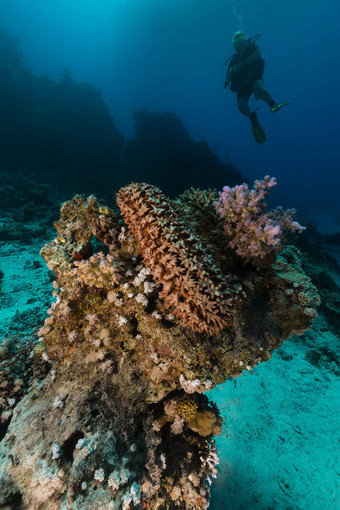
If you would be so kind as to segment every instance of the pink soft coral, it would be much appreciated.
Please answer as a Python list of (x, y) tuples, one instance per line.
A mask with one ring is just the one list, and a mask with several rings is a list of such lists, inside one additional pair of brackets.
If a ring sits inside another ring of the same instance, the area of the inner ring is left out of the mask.
[(228, 244), (244, 261), (263, 266), (271, 263), (275, 255), (282, 247), (287, 232), (301, 232), (305, 229), (295, 220), (295, 209), (290, 209), (285, 211), (280, 207), (265, 213), (266, 205), (265, 200), (269, 193), (271, 188), (276, 185), (276, 179), (265, 176), (263, 180), (256, 180), (253, 187), (250, 191), (248, 185), (244, 184), (231, 188), (227, 186), (223, 188), (223, 192), (219, 193), (219, 200), (213, 204), (219, 216), (222, 220), (225, 233), (228, 239)]

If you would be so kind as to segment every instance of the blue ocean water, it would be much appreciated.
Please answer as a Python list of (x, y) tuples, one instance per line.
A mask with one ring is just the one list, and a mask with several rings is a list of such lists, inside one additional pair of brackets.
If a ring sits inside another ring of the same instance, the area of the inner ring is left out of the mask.
[[(335, 0), (255, 0), (99, 0), (0, 0), (0, 28), (18, 40), (26, 66), (35, 75), (58, 81), (66, 68), (76, 82), (91, 84), (98, 88), (121, 134), (128, 139), (134, 137), (134, 111), (145, 110), (152, 113), (170, 112), (178, 115), (194, 142), (205, 141), (222, 162), (232, 161), (249, 181), (267, 174), (277, 177), (281, 203), (299, 210), (298, 220), (315, 226), (322, 234), (337, 234), (340, 230), (340, 167), (339, 134), (340, 103), (338, 99), (340, 44), (338, 31), (340, 4)], [(217, 402), (225, 418), (223, 434), (217, 441), (221, 459), (219, 476), (212, 489), (211, 509), (216, 510), (266, 509), (333, 510), (340, 507), (336, 492), (336, 475), (339, 471), (333, 442), (337, 435), (338, 371), (327, 361), (314, 370), (306, 360), (307, 351), (318, 341), (334, 346), (338, 338), (322, 324), (312, 338), (308, 337), (299, 345), (299, 339), (290, 339), (272, 360), (241, 376), (237, 382), (230, 381), (210, 392), (209, 397)], [(240, 29), (248, 36), (260, 34), (258, 41), (265, 63), (264, 82), (276, 101), (290, 101), (291, 105), (272, 115), (266, 104), (251, 97), (250, 107), (256, 110), (267, 135), (266, 143), (259, 145), (253, 140), (249, 121), (237, 110), (236, 95), (223, 87), (226, 72), (225, 61), (233, 52), (232, 35)], [(24, 303), (33, 287), (28, 285)], [(333, 255), (338, 256), (333, 246)]]
[[(58, 79), (65, 68), (70, 69), (75, 79), (93, 84), (100, 89), (121, 132), (130, 137), (133, 132), (133, 112), (142, 108), (152, 111), (170, 111), (180, 115), (193, 140), (206, 140), (219, 157), (232, 160), (250, 178), (271, 174), (277, 176), (282, 191), (292, 205), (314, 213), (316, 208), (327, 217), (327, 224), (335, 216), (338, 222), (340, 212), (338, 196), (340, 161), (338, 146), (338, 122), (340, 111), (338, 96), (340, 43), (338, 35), (339, 3), (335, 0), (285, 0), (259, 0), (255, 3), (249, 0), (172, 0), (103, 0), (96, 2), (89, 0), (34, 0), (0, 0), (1, 26), (20, 40), (26, 63), (36, 73)], [(264, 81), (276, 101), (291, 101), (291, 105), (277, 115), (270, 115), (267, 106), (261, 101), (254, 103), (269, 139), (263, 146), (258, 146), (252, 139), (247, 119), (242, 117), (237, 110), (235, 94), (223, 88), (225, 73), (224, 61), (233, 53), (231, 41), (235, 30), (243, 30), (248, 37), (260, 33), (259, 45), (265, 60)]]

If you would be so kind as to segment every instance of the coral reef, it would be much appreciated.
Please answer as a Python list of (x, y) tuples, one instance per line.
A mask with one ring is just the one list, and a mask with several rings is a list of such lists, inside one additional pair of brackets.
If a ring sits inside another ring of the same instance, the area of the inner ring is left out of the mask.
[(55, 223), (57, 237), (42, 249), (41, 254), (55, 277), (53, 294), (55, 299), (39, 332), (39, 342), (34, 350), (34, 363), (50, 367), (48, 376), (33, 380), (28, 392), (15, 407), (5, 436), (0, 445), (0, 503), (2, 507), (58, 510), (67, 506), (73, 509), (139, 509), (184, 508), (189, 510), (208, 509), (211, 478), (216, 476), (217, 457), (213, 437), (220, 433), (222, 422), (217, 408), (203, 393), (230, 377), (235, 377), (270, 358), (271, 352), (293, 333), (300, 333), (309, 328), (319, 303), (317, 291), (303, 271), (298, 249), (287, 246), (275, 259), (274, 265), (262, 269), (244, 263), (228, 244), (213, 204), (217, 197), (213, 191), (188, 190), (176, 200), (170, 200), (158, 188), (145, 184), (132, 184), (120, 190), (116, 200), (121, 213), (113, 212), (103, 201), (78, 195), (61, 206), (60, 220)]

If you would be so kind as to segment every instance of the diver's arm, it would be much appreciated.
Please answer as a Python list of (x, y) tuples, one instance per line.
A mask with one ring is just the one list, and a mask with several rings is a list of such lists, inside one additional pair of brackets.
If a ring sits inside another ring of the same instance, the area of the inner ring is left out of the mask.
[(228, 70), (225, 80), (224, 84), (224, 88), (227, 88), (229, 85), (230, 84), (232, 71), (230, 70)]
[(224, 84), (224, 88), (227, 88), (229, 86), (231, 79), (232, 71), (233, 73), (232, 67), (232, 63), (231, 63), (228, 68)]
[(226, 76), (224, 84), (224, 88), (227, 88), (229, 85), (231, 81), (231, 77), (234, 71), (236, 63), (239, 59), (238, 55), (236, 54), (234, 54), (231, 58), (231, 60), (228, 67)]

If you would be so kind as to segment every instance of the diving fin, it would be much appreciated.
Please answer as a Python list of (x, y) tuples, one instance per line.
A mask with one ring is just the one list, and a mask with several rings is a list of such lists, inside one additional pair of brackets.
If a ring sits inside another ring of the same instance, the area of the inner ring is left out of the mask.
[(251, 122), (253, 135), (256, 142), (260, 144), (264, 143), (266, 140), (266, 136), (264, 131), (262, 127), (259, 122), (256, 112), (253, 112), (250, 117), (249, 116)]
[(270, 108), (270, 112), (273, 113), (274, 113), (278, 112), (281, 108), (292, 103), (288, 102), (284, 102), (282, 103), (276, 104)]

